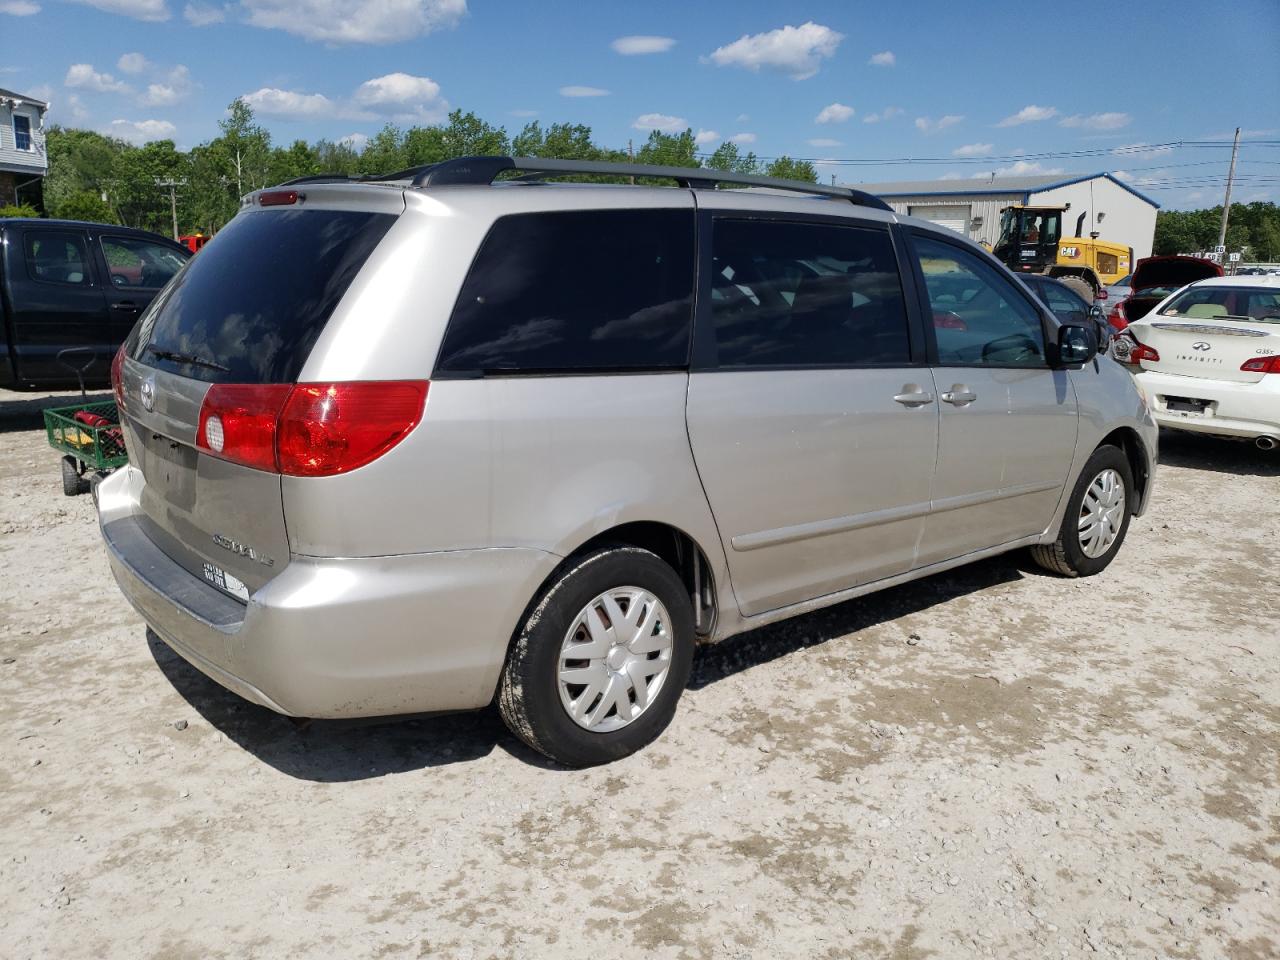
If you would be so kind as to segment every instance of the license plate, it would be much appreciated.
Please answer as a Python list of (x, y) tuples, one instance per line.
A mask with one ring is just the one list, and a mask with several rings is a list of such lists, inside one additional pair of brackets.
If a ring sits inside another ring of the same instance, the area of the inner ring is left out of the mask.
[(1174, 397), (1165, 397), (1165, 406), (1167, 411), (1178, 414), (1183, 417), (1204, 416), (1210, 405), (1209, 401), (1190, 398)]

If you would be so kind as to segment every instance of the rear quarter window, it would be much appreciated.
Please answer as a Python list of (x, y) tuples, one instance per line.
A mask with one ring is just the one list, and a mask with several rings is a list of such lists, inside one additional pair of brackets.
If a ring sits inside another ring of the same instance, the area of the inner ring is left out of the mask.
[(443, 341), (435, 375), (472, 376), (529, 373), (574, 373), (676, 369), (688, 364), (695, 254), (693, 210), (623, 210), (558, 212), (508, 215), (497, 220), (482, 245), (464, 283)]
[(215, 382), (252, 383), (284, 383), (296, 381), (311, 349), (353, 279), (395, 220), (395, 215), (354, 211), (288, 209), (242, 212), (187, 263), (144, 314), (131, 355), (147, 364), (192, 378)]

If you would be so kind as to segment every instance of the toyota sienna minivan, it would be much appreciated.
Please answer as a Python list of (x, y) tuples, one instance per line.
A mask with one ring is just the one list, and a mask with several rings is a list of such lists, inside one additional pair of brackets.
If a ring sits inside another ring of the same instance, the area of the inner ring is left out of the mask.
[[(241, 696), (289, 716), (339, 718), (498, 707), (513, 733), (567, 766), (606, 762), (642, 748), (671, 722), (696, 646), (1004, 551), (1027, 547), (1042, 565), (1064, 576), (1092, 575), (1107, 567), (1151, 495), (1158, 433), (1127, 370), (1097, 351), (1093, 329), (1059, 322), (989, 254), (957, 233), (900, 215), (859, 191), (685, 169), (473, 156), (364, 181), (315, 177), (248, 195), (238, 216), (178, 273), (141, 318), (112, 366), (131, 463), (99, 487), (100, 526), (120, 588), (159, 637), (198, 669)], [(550, 182), (584, 172), (676, 186)]]

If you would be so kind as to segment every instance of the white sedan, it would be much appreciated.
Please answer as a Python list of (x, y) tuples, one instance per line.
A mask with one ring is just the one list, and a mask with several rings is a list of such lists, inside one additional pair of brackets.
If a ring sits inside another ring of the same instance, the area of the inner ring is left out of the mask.
[(1113, 342), (1113, 356), (1129, 366), (1151, 405), (1154, 418), (1163, 427), (1252, 440), (1261, 448), (1271, 450), (1280, 446), (1280, 277), (1264, 276), (1214, 277), (1185, 286), (1163, 300), (1143, 318), (1130, 324)]

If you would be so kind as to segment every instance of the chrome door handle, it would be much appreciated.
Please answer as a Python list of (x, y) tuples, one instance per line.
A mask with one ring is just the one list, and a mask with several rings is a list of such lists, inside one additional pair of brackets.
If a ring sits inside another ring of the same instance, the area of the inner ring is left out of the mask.
[(922, 406), (933, 402), (935, 398), (932, 394), (926, 392), (914, 383), (904, 384), (903, 391), (893, 397), (894, 401), (908, 407)]
[(963, 406), (973, 402), (977, 399), (977, 395), (973, 392), (964, 384), (953, 384), (952, 389), (941, 394), (941, 399), (946, 402), (955, 406)]

